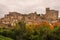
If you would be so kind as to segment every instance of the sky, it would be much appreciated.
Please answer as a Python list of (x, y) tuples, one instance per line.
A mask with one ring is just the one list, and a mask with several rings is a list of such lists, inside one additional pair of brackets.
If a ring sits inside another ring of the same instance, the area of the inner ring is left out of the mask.
[[(57, 10), (60, 12), (60, 0), (0, 0), (0, 17), (3, 17), (4, 15), (9, 13), (10, 12), (18, 12), (23, 14), (27, 14), (32, 12), (36, 12), (35, 11), (39, 14), (44, 14), (45, 12), (45, 8), (49, 7), (49, 8)], [(60, 14), (59, 15), (60, 17)]]

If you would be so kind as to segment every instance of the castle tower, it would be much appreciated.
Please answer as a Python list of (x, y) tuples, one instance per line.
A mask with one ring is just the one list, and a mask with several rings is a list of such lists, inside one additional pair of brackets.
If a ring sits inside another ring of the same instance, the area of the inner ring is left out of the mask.
[(49, 20), (57, 20), (58, 18), (58, 11), (56, 10), (50, 10), (50, 8), (46, 8), (46, 13), (45, 18)]
[(50, 8), (46, 8), (46, 12), (50, 10)]

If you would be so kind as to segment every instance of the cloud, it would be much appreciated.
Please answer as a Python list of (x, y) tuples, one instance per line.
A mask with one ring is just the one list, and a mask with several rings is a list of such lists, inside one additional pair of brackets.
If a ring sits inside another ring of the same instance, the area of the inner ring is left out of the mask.
[[(2, 10), (6, 10), (5, 9), (9, 11), (7, 12), (11, 11), (15, 11), (23, 13), (27, 13), (36, 11), (40, 14), (41, 13), (45, 13), (45, 9), (46, 7), (50, 7), (51, 9), (55, 9), (60, 11), (60, 0), (0, 0), (0, 4), (4, 5), (6, 7), (2, 7), (1, 6)], [(5, 12), (6, 11), (2, 11), (0, 12)], [(3, 14), (4, 14), (5, 13), (3, 13)]]
[(4, 5), (0, 4), (0, 18), (4, 16), (4, 15), (8, 13), (8, 8)]

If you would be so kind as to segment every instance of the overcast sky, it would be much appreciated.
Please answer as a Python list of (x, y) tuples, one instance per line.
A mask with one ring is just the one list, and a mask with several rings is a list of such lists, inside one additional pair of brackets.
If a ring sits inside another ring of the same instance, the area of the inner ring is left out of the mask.
[(10, 11), (12, 11), (10, 12), (14, 11), (22, 13), (27, 13), (25, 14), (36, 11), (39, 13), (37, 14), (45, 13), (45, 9), (46, 7), (50, 7), (52, 9), (59, 10), (60, 12), (60, 0), (0, 0), (0, 14), (1, 18), (2, 16)]

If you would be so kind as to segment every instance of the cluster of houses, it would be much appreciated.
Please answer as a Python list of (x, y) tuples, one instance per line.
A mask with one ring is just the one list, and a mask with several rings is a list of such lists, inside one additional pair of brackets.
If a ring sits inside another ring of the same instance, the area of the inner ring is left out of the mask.
[(0, 21), (0, 25), (4, 25), (2, 24), (6, 25), (10, 25), (9, 24), (13, 26), (14, 26), (17, 21), (22, 21), (23, 18), (24, 20), (26, 23), (27, 24), (32, 25), (33, 24), (37, 25), (41, 23), (40, 22), (44, 21), (48, 21), (49, 23), (53, 23), (59, 21), (58, 17), (59, 19), (58, 14), (59, 13), (58, 10), (51, 10), (50, 8), (46, 8), (46, 13), (44, 14), (37, 14), (37, 12), (27, 14), (23, 14), (16, 12), (9, 12), (9, 14), (6, 14), (5, 17), (1, 18)]

